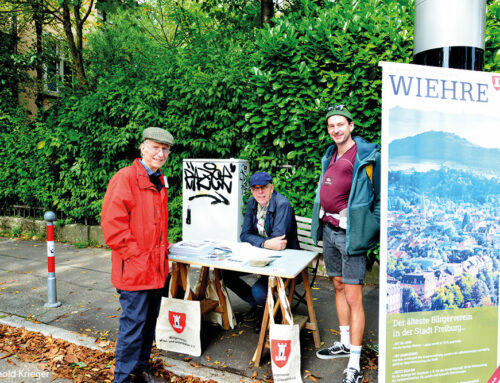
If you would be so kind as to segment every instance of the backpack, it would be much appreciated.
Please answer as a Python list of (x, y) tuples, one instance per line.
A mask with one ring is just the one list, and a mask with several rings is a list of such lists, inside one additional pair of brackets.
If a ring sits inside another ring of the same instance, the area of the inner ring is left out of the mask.
[[(370, 272), (375, 262), (379, 263), (380, 266), (379, 244), (379, 246), (371, 249), (367, 252), (367, 256), (366, 269)], [(373, 184), (373, 164), (369, 163), (365, 168), (368, 177), (371, 183), (372, 189), (375, 195), (375, 190)]]

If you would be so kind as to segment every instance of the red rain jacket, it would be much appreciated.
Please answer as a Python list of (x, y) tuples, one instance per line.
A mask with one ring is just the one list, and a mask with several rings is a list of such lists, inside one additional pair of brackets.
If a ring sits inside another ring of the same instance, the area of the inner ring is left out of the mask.
[[(101, 225), (106, 243), (112, 250), (112, 269), (111, 280), (116, 289), (133, 291), (163, 288), (168, 272), (168, 191), (165, 186), (159, 192), (151, 182), (144, 166), (136, 159), (133, 164), (120, 170), (111, 178), (102, 204)], [(163, 184), (164, 178), (160, 177)]]

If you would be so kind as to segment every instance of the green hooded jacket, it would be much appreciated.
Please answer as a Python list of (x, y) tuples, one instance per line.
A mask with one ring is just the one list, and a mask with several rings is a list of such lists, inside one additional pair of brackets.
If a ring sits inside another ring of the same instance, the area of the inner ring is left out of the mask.
[[(346, 237), (346, 252), (352, 255), (363, 254), (379, 242), (380, 218), (380, 148), (378, 144), (369, 143), (361, 137), (353, 137), (357, 147), (357, 153), (354, 163), (352, 184), (348, 202)], [(322, 239), (322, 226), (319, 219), (320, 205), (320, 188), (327, 168), (336, 149), (336, 144), (329, 146), (321, 161), (321, 171), (314, 204), (312, 217), (311, 236), (316, 244)], [(366, 167), (372, 167), (368, 172)], [(368, 173), (372, 175), (370, 180)]]

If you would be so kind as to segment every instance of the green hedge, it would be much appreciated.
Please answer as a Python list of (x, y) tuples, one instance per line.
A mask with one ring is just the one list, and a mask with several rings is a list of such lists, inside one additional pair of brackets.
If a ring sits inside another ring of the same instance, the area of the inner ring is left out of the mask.
[(310, 216), (314, 194), (320, 170), (319, 166), (320, 160), (331, 140), (326, 132), (324, 118), (326, 106), (344, 103), (355, 117), (355, 133), (363, 136), (370, 141), (380, 141), (381, 87), (381, 70), (378, 65), (380, 60), (410, 62), (412, 55), (412, 23), (413, 17), (411, 1), (384, 2), (380, 1), (362, 1), (353, 7), (351, 1), (340, 1), (323, 8), (314, 7), (306, 12), (302, 10), (277, 19), (274, 27), (260, 32), (256, 43), (259, 49), (259, 64), (253, 68), (253, 81), (258, 97), (247, 104), (248, 113), (240, 123), (250, 144), (244, 152), (246, 158), (250, 158), (255, 168), (265, 169), (279, 176), (278, 189), (285, 190), (299, 215)]
[[(143, 31), (142, 7), (138, 13), (115, 15), (113, 22), (90, 35), (87, 57), (90, 86), (85, 89), (68, 89), (54, 106), (35, 121), (27, 124), (22, 117), (3, 111), (0, 121), (0, 165), (4, 170), (0, 176), (0, 196), (3, 204), (19, 203), (64, 211), (73, 222), (89, 218), (99, 219), (102, 198), (110, 177), (137, 156), (142, 129), (148, 126), (166, 127), (176, 138), (176, 144), (163, 170), (169, 178), (171, 239), (176, 241), (180, 237), (182, 206), (182, 158), (244, 158), (250, 161), (251, 171), (264, 170), (274, 174), (276, 187), (288, 197), (300, 215), (310, 216), (319, 169), (319, 160), (330, 141), (324, 128), (324, 111), (326, 106), (341, 103), (347, 105), (355, 117), (357, 133), (372, 141), (380, 141), (381, 73), (378, 61), (412, 62), (413, 4), (411, 0), (387, 1), (375, 0), (326, 2), (323, 8), (304, 0), (276, 16), (273, 28), (258, 29), (254, 3), (223, 18), (225, 23), (219, 23), (220, 13), (193, 8), (188, 15), (189, 25), (182, 29), (184, 40), (175, 45), (159, 42)], [(494, 71), (500, 67), (498, 59), (498, 5), (488, 5), (486, 69)], [(177, 17), (178, 13), (172, 12), (169, 17)]]

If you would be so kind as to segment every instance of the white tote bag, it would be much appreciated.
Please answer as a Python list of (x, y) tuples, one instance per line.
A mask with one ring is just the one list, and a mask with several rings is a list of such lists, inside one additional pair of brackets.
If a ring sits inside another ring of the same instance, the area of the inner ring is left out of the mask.
[[(225, 297), (227, 313), (230, 327), (233, 329), (236, 327), (237, 323), (234, 313), (232, 309), (231, 302), (224, 283), (221, 279), (221, 289), (224, 296)], [(220, 302), (217, 290), (215, 281), (215, 277), (211, 271), (208, 277), (208, 282), (205, 294), (205, 298), (213, 300)], [(222, 314), (213, 310), (204, 315), (204, 319), (212, 323), (217, 324), (221, 326), (223, 325)], [(196, 285), (195, 291), (198, 297), (201, 284), (201, 280), (203, 276), (203, 273), (200, 273), (199, 279)]]
[(160, 349), (168, 351), (177, 352), (197, 356), (201, 356), (201, 341), (200, 337), (201, 321), (201, 317), (200, 302), (187, 300), (190, 289), (189, 276), (184, 299), (178, 299), (170, 297), (163, 297), (161, 304), (160, 311), (156, 327), (156, 346)]
[(273, 379), (275, 383), (284, 382), (288, 383), (295, 382), (302, 382), (300, 367), (301, 358), (300, 349), (300, 330), (298, 324), (293, 324), (293, 320), (289, 304), (281, 278), (269, 277), (276, 281), (278, 293), (281, 301), (285, 309), (285, 318), (291, 324), (275, 324), (273, 316), (273, 311), (274, 303), (271, 288), (269, 287), (267, 303), (268, 304), (270, 321), (269, 336), (272, 366)]

